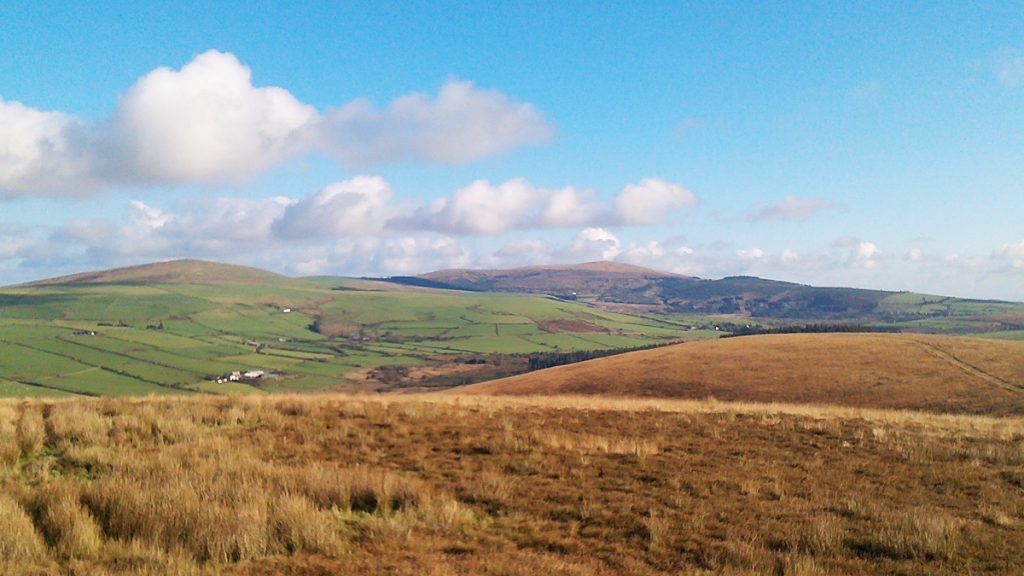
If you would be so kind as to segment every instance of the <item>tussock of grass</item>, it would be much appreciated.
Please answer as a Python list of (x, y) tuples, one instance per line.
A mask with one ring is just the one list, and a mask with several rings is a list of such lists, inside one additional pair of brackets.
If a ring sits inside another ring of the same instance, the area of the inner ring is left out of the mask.
[(680, 574), (833, 574), (1005, 572), (1024, 563), (1024, 476), (1020, 473), (1024, 420), (804, 406), (689, 401), (435, 396), (207, 398), (0, 402), (0, 442), (10, 453), (0, 464), (0, 573), (23, 574), (435, 574), (574, 574), (578, 576)]
[(43, 445), (46, 438), (45, 426), (40, 407), (27, 404), (22, 406), (22, 410), (18, 422), (16, 430), (16, 439), (22, 455), (27, 457), (39, 450)]
[(0, 494), (0, 549), (0, 566), (4, 563), (16, 563), (30, 565), (41, 563), (48, 558), (47, 549), (42, 539), (35, 529), (32, 519), (15, 499), (5, 494)]
[(58, 557), (64, 559), (94, 559), (103, 545), (103, 538), (98, 526), (85, 508), (81, 504), (79, 487), (64, 480), (46, 485), (32, 494), (28, 499), (28, 506), (35, 518), (36, 523), (51, 548)]
[(50, 442), (56, 445), (87, 445), (103, 443), (109, 432), (111, 425), (109, 418), (101, 415), (91, 403), (64, 403), (55, 405), (49, 410), (46, 419), (46, 424)]

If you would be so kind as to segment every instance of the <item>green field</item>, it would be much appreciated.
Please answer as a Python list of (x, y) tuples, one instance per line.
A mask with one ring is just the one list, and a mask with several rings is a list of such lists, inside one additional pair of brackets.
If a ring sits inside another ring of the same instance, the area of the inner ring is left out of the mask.
[[(193, 392), (232, 394), (266, 391), (359, 390), (366, 386), (366, 371), (385, 366), (414, 366), (442, 362), (444, 358), (468, 355), (515, 354), (638, 347), (660, 342), (717, 337), (718, 333), (689, 329), (684, 319), (609, 313), (581, 303), (572, 303), (545, 297), (404, 289), (369, 282), (319, 278), (314, 281), (286, 279), (260, 284), (60, 284), (0, 289), (0, 396), (139, 395), (186, 394)], [(216, 378), (253, 369), (274, 374), (254, 381), (216, 383)]]
[(912, 293), (900, 293), (885, 298), (879, 303), (877, 315), (888, 320), (883, 326), (908, 331), (942, 334), (968, 335), (1014, 339), (1024, 339), (1024, 304), (994, 301), (969, 300)]

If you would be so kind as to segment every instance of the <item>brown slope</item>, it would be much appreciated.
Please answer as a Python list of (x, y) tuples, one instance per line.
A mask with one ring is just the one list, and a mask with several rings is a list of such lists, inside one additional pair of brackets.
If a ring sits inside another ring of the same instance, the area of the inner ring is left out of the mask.
[(460, 388), (459, 394), (571, 394), (637, 397), (704, 398), (739, 401), (826, 404), (871, 408), (917, 409), (938, 412), (1008, 415), (1024, 413), (1024, 344), (937, 336), (878, 334), (799, 334), (744, 337), (684, 344), (604, 358)]
[(256, 268), (196, 260), (176, 260), (172, 261), (77, 274), (33, 282), (25, 285), (30, 286), (46, 286), (92, 284), (276, 284), (294, 281), (287, 277)]

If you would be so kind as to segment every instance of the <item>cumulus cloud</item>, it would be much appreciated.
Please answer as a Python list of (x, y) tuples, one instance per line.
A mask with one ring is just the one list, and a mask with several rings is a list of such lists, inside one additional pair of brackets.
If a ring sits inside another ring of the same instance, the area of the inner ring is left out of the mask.
[(617, 196), (614, 203), (615, 211), (619, 223), (627, 225), (643, 225), (658, 224), (664, 222), (669, 211), (698, 205), (698, 199), (693, 193), (680, 185), (653, 178), (645, 178), (638, 183), (625, 186)]
[(747, 214), (747, 220), (751, 222), (757, 222), (777, 220), (805, 220), (822, 211), (836, 207), (834, 202), (822, 199), (805, 199), (794, 197), (787, 197), (783, 201), (763, 207)]
[[(69, 194), (82, 193), (92, 188), (90, 169), (90, 161), (85, 144), (88, 138), (87, 129), (82, 123), (62, 113), (36, 110), (17, 102), (6, 102), (0, 97), (0, 196), (11, 196), (36, 191), (50, 192), (65, 191)], [(67, 187), (69, 182), (78, 186)]]
[(380, 232), (396, 211), (390, 204), (394, 194), (388, 182), (380, 177), (361, 176), (345, 181), (331, 184), (315, 194), (291, 204), (274, 224), (274, 229), (282, 236), (289, 239), (372, 235)]
[(447, 237), (426, 238), (404, 237), (387, 242), (376, 256), (377, 268), (390, 274), (414, 274), (440, 268), (460, 268), (470, 264), (470, 255), (454, 239)]
[(524, 179), (515, 179), (496, 186), (485, 180), (479, 180), (455, 191), (451, 197), (436, 199), (423, 209), (408, 223), (410, 227), (420, 227), (449, 233), (493, 235), (517, 228), (528, 227), (541, 199), (543, 192)]
[(439, 198), (422, 207), (412, 217), (396, 222), (396, 226), (412, 229), (424, 229), (450, 234), (496, 235), (513, 230), (587, 227), (596, 229), (608, 226), (638, 226), (662, 223), (672, 210), (696, 205), (698, 201), (694, 194), (677, 184), (649, 178), (626, 186), (618, 193), (612, 207), (603, 201), (595, 191), (570, 187), (555, 189), (541, 188), (520, 177), (496, 186), (485, 180), (479, 180), (454, 192), (450, 198)]
[(322, 132), (328, 149), (347, 164), (362, 165), (407, 160), (425, 160), (445, 164), (464, 164), (480, 158), (504, 153), (519, 146), (545, 144), (553, 138), (553, 128), (532, 105), (515, 101), (497, 90), (480, 90), (470, 81), (451, 81), (444, 86), (434, 101), (424, 94), (412, 94), (396, 99), (386, 110), (380, 110), (367, 100), (359, 100), (328, 114)]
[(300, 155), (323, 152), (351, 165), (413, 161), (458, 165), (511, 151), (522, 146), (546, 144), (553, 136), (553, 127), (531, 104), (519, 102), (496, 90), (481, 90), (470, 82), (448, 81), (435, 99), (419, 93), (401, 97), (382, 111), (363, 99), (324, 114), (280, 87), (256, 87), (252, 81), (252, 71), (231, 54), (210, 50), (179, 69), (159, 68), (144, 76), (122, 96), (111, 118), (93, 123), (63, 113), (33, 109), (21, 103), (0, 101), (0, 196), (38, 194), (85, 195), (104, 187), (191, 184), (218, 185), (245, 182)]
[(851, 250), (848, 261), (848, 266), (852, 268), (874, 269), (878, 267), (879, 260), (884, 257), (883, 253), (875, 243), (871, 242), (860, 242), (851, 248)]
[(580, 190), (570, 187), (557, 190), (553, 190), (546, 194), (546, 204), (542, 209), (537, 220), (539, 226), (545, 228), (576, 227), (600, 222), (604, 217), (606, 210), (594, 190)]
[(127, 179), (140, 178), (172, 183), (221, 183), (247, 180), (308, 149), (310, 130), (319, 120), (317, 109), (299, 102), (289, 91), (276, 87), (253, 87), (252, 72), (232, 54), (210, 51), (197, 57), (179, 71), (161, 67), (143, 77), (122, 97), (112, 123), (112, 146), (119, 160), (125, 160), (126, 170), (117, 176)]
[(596, 192), (568, 187), (554, 190), (537, 187), (521, 177), (496, 186), (485, 180), (479, 180), (455, 191), (451, 197), (436, 199), (417, 211), (415, 215), (395, 225), (430, 230), (451, 234), (495, 235), (516, 229), (555, 228), (575, 227), (599, 223), (606, 210), (597, 197)]

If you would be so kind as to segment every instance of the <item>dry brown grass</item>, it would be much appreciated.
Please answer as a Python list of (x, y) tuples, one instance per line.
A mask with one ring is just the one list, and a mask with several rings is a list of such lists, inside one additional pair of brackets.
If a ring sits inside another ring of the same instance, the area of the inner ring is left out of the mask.
[(913, 409), (935, 412), (1004, 415), (1024, 415), (1024, 343), (922, 335), (842, 334), (794, 334), (744, 337), (690, 343), (614, 356), (464, 387), (453, 392), (458, 394), (547, 395), (557, 394), (706, 399), (710, 397), (730, 401), (826, 404), (868, 408)]
[(66, 560), (71, 559), (92, 559), (96, 556), (103, 544), (103, 537), (93, 518), (82, 505), (80, 498), (80, 486), (62, 479), (41, 486), (28, 495), (28, 507), (32, 512), (37, 526), (58, 558)]
[(45, 426), (40, 407), (26, 403), (21, 406), (21, 413), (16, 428), (16, 438), (17, 444), (23, 456), (28, 456), (41, 449), (46, 437)]
[(32, 565), (45, 561), (47, 554), (46, 546), (36, 530), (31, 518), (16, 500), (5, 494), (0, 494), (0, 555), (0, 566), (12, 564)]
[(789, 405), (734, 404), (715, 401), (621, 400), (592, 397), (519, 398), (437, 395), (432, 396), (203, 398), (0, 402), (0, 434), (16, 451), (0, 468), (0, 574), (399, 574), (606, 575), (701, 574), (913, 574), (1014, 573), (1024, 562), (1024, 419)]

